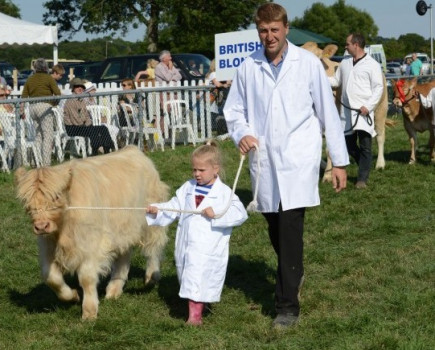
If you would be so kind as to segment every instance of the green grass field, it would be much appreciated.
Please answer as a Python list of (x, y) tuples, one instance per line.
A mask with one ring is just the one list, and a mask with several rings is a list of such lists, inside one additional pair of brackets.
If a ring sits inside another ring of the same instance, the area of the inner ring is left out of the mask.
[[(162, 264), (162, 280), (153, 287), (143, 287), (144, 261), (136, 249), (123, 297), (115, 301), (103, 300), (106, 279), (99, 286), (101, 301), (98, 321), (82, 322), (80, 304), (69, 304), (59, 301), (51, 290), (41, 282), (35, 240), (29, 219), (15, 198), (12, 175), (0, 173), (0, 349), (99, 349), (326, 349), (382, 349), (401, 350), (435, 349), (435, 164), (430, 163), (427, 146), (428, 134), (421, 134), (417, 165), (408, 166), (409, 146), (401, 121), (395, 128), (388, 129), (385, 150), (387, 168), (383, 171), (372, 170), (368, 189), (356, 190), (353, 186), (357, 169), (353, 163), (348, 167), (349, 185), (344, 192), (336, 194), (329, 184), (320, 183), (322, 205), (307, 210), (305, 232), (305, 283), (302, 291), (300, 324), (288, 330), (278, 331), (270, 328), (274, 315), (273, 299), (276, 259), (268, 240), (266, 224), (261, 214), (252, 214), (244, 225), (234, 229), (230, 245), (230, 260), (221, 302), (214, 305), (200, 328), (184, 326), (187, 313), (186, 302), (178, 297), (178, 286), (173, 258), (175, 224), (170, 227), (165, 259)], [(191, 176), (189, 158), (192, 147), (178, 146), (176, 150), (150, 153), (164, 181), (170, 185), (172, 192)], [(225, 155), (226, 183), (231, 186), (239, 161), (239, 155), (231, 141), (221, 143)], [(237, 192), (246, 205), (251, 201), (252, 195), (246, 166), (241, 175)], [(77, 279), (71, 275), (67, 280), (77, 287)]]

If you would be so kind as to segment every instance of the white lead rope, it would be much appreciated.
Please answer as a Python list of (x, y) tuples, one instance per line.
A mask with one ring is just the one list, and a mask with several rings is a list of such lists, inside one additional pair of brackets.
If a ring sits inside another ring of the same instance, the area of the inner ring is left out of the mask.
[[(220, 214), (215, 214), (214, 218), (217, 219), (222, 217), (227, 212), (231, 205), (232, 199), (235, 193), (235, 192), (242, 168), (245, 159), (245, 155), (241, 155), (239, 166), (237, 171), (233, 186), (231, 196), (224, 210)], [(65, 208), (68, 210), (137, 210), (146, 211), (147, 207), (98, 207), (76, 206), (70, 206)], [(259, 180), (260, 170), (260, 159), (259, 154), (257, 154), (257, 174), (255, 190), (253, 200), (247, 207), (247, 210), (253, 212), (257, 211), (257, 196)], [(169, 208), (158, 208), (159, 211), (175, 212), (179, 213), (192, 214), (203, 214), (203, 211), (194, 211), (184, 210)], [(256, 151), (258, 152), (258, 147), (259, 146), (255, 145)]]

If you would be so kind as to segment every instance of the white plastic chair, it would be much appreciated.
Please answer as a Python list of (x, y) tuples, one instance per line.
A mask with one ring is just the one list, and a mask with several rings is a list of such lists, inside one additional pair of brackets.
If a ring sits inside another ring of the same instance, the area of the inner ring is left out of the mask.
[(172, 130), (171, 137), (171, 141), (172, 149), (175, 149), (175, 145), (176, 135), (178, 131), (184, 131), (188, 134), (183, 139), (185, 146), (190, 138), (194, 146), (196, 145), (196, 141), (192, 126), (189, 119), (189, 114), (188, 103), (183, 100), (170, 100), (165, 103), (164, 113), (166, 117), (169, 121), (168, 129)]
[[(112, 124), (112, 117), (111, 110), (109, 107), (102, 105), (90, 105), (86, 107), (90, 113), (92, 121), (92, 124), (98, 126), (102, 125), (106, 126), (108, 130), (114, 144), (115, 150), (118, 150), (117, 135), (119, 131), (118, 127)], [(106, 119), (106, 121), (103, 120)]]
[[(10, 172), (9, 165), (7, 157), (5, 142), (5, 139), (2, 132), (0, 136), (0, 156), (1, 166), (1, 170), (8, 173)], [(1, 127), (1, 122), (0, 124), (0, 129)]]
[(70, 143), (70, 152), (76, 155), (80, 155), (84, 158), (88, 157), (87, 156), (86, 138), (81, 136), (70, 136), (66, 133), (62, 111), (57, 107), (53, 107), (53, 112), (55, 116), (55, 130), (54, 139), (55, 147), (57, 151), (59, 161), (62, 162), (64, 159), (65, 149), (67, 144)]
[[(91, 114), (92, 122), (93, 125), (101, 125), (105, 123), (106, 123), (111, 126), (112, 122), (111, 111), (109, 107), (101, 105), (90, 105), (86, 107), (90, 113)], [(104, 118), (106, 118), (106, 122), (103, 122)]]
[[(32, 153), (35, 166), (40, 168), (42, 164), (42, 157), (40, 151), (36, 145), (34, 128), (31, 129), (33, 125), (30, 120), (26, 122), (20, 118), (21, 153), (23, 158), (23, 164), (27, 166), (30, 164), (27, 155), (28, 150)], [(9, 168), (11, 168), (15, 150), (17, 146), (16, 127), (16, 115), (13, 113), (0, 113), (0, 121), (2, 128), (4, 141), (3, 150)]]
[(2, 146), (1, 140), (2, 142), (4, 138), (0, 137), (0, 153), (1, 167), (2, 171), (9, 173), (10, 173), (9, 166), (6, 153)]
[(160, 121), (158, 120), (154, 121), (154, 124), (152, 121), (148, 121), (145, 114), (144, 113), (143, 120), (144, 126), (143, 131), (145, 138), (146, 141), (150, 142), (151, 140), (155, 147), (159, 144), (160, 144), (161, 150), (164, 151), (164, 143), (165, 143), (164, 139), (160, 125)]
[(137, 107), (130, 104), (124, 103), (120, 104), (120, 105), (124, 115), (127, 125), (126, 130), (125, 128), (126, 134), (126, 144), (134, 143), (139, 133), (140, 128), (139, 123), (139, 119), (137, 115)]

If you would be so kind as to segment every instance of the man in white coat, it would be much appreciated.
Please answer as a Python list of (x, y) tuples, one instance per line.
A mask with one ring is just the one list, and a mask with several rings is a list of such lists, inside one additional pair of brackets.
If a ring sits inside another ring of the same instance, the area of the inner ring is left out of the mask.
[[(305, 207), (317, 206), (320, 202), (318, 188), (322, 146), (322, 128), (324, 130), (333, 165), (333, 186), (337, 192), (345, 188), (347, 177), (345, 167), (349, 162), (343, 133), (329, 82), (319, 59), (308, 51), (297, 47), (286, 40), (288, 29), (287, 13), (283, 7), (274, 3), (266, 3), (257, 9), (255, 20), (260, 39), (264, 47), (245, 59), (236, 72), (224, 109), (229, 134), (244, 155), (258, 146), (258, 151), (250, 153), (250, 170), (253, 189), (258, 184), (258, 210), (263, 213), (268, 223), (270, 240), (278, 258), (278, 263), (275, 298), (276, 317), (272, 325), (277, 328), (291, 326), (298, 321), (300, 308), (298, 294), (303, 278), (303, 230)], [(260, 160), (261, 169), (257, 169), (257, 156)]]
[(381, 68), (379, 63), (364, 51), (365, 45), (365, 38), (359, 33), (349, 34), (346, 40), (346, 48), (350, 56), (344, 59), (341, 63), (337, 71), (335, 76), (329, 78), (333, 87), (342, 86), (342, 102), (340, 117), (342, 121), (346, 136), (346, 142), (349, 154), (354, 158), (359, 167), (356, 185), (356, 188), (366, 188), (372, 161), (372, 138), (376, 136), (374, 128), (374, 110), (382, 97), (383, 89), (383, 77)]

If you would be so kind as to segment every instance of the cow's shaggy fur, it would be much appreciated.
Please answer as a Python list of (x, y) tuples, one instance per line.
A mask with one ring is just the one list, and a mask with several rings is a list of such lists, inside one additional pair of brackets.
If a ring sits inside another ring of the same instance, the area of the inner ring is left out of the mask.
[(404, 126), (409, 138), (411, 148), (411, 152), (409, 164), (414, 164), (416, 160), (417, 132), (423, 132), (427, 130), (430, 134), (429, 139), (430, 157), (432, 162), (435, 162), (435, 129), (432, 123), (433, 114), (432, 113), (432, 108), (424, 108), (421, 104), (418, 98), (415, 98), (415, 94), (418, 93), (427, 96), (432, 89), (435, 88), (435, 80), (422, 84), (418, 84), (417, 77), (410, 80), (403, 80), (402, 90), (404, 95), (404, 101), (401, 100), (398, 86), (396, 80), (392, 80), (391, 82), (394, 88), (394, 94), (393, 103), (398, 107), (402, 107)]
[(146, 283), (159, 278), (161, 256), (167, 241), (166, 230), (160, 227), (149, 227), (146, 222), (144, 210), (110, 210), (70, 209), (70, 207), (93, 207), (142, 208), (153, 202), (167, 201), (168, 187), (160, 180), (159, 175), (152, 162), (134, 146), (129, 146), (122, 150), (106, 155), (79, 160), (74, 160), (57, 166), (40, 168), (27, 171), (23, 168), (18, 169), (15, 175), (17, 190), (17, 197), (23, 202), (33, 221), (33, 229), (38, 238), (40, 261), (43, 279), (55, 292), (62, 301), (79, 301), (79, 294), (66, 284), (63, 277), (63, 273), (77, 273), (80, 285), (83, 289), (82, 319), (93, 319), (97, 317), (98, 309), (97, 285), (100, 277), (111, 273), (111, 278), (106, 290), (106, 298), (116, 298), (120, 296), (128, 276), (130, 262), (131, 248), (135, 245), (141, 246), (142, 253), (147, 257)]

